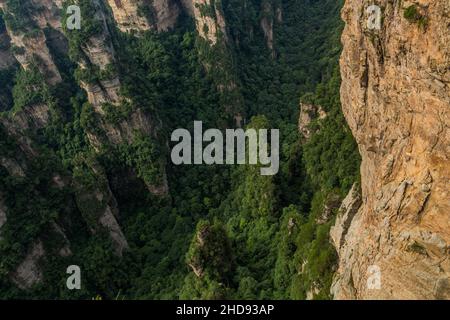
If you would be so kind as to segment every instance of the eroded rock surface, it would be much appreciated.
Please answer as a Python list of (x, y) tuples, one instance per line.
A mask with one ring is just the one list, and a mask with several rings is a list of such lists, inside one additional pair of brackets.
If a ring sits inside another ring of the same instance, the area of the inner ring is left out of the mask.
[[(361, 174), (362, 206), (349, 223), (348, 218), (338, 219), (335, 232), (341, 228), (340, 224), (349, 224), (344, 239), (334, 236), (339, 255), (339, 268), (332, 291), (336, 299), (450, 299), (450, 265), (449, 254), (450, 232), (450, 165), (450, 93), (450, 3), (446, 0), (422, 1), (378, 1), (383, 16), (381, 30), (368, 30), (366, 7), (372, 5), (371, 1), (347, 0), (341, 14), (346, 24), (342, 39), (344, 47), (340, 62), (342, 78), (341, 97), (344, 113), (358, 143), (362, 159)], [(369, 285), (374, 275), (370, 270), (380, 270), (381, 284), (377, 289)], [(407, 19), (404, 15), (405, 9), (413, 4), (419, 14), (413, 19)]]
[(321, 106), (302, 103), (300, 105), (300, 113), (299, 117), (298, 126), (299, 131), (305, 139), (309, 139), (312, 133), (310, 127), (311, 123), (316, 119), (322, 120), (326, 118), (327, 114), (326, 113)]
[(107, 0), (108, 3), (112, 10), (117, 25), (121, 31), (125, 32), (134, 30), (140, 31), (149, 30), (151, 26), (144, 14), (143, 6), (145, 6), (144, 1), (134, 0)]
[(32, 248), (23, 261), (18, 267), (11, 279), (16, 283), (19, 288), (24, 289), (28, 289), (42, 280), (43, 276), (42, 271), (39, 264), (40, 259), (45, 255), (45, 251), (42, 242), (38, 239), (32, 246)]

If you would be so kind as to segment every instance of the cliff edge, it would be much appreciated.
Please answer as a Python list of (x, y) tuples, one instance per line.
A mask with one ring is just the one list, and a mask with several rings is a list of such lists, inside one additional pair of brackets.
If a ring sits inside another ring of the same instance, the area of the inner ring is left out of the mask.
[(344, 113), (358, 144), (362, 158), (361, 175), (362, 203), (357, 213), (338, 220), (331, 233), (339, 255), (339, 265), (332, 289), (335, 299), (450, 299), (450, 266), (449, 253), (450, 231), (450, 162), (450, 4), (447, 0), (419, 1), (377, 1), (381, 16), (381, 28), (372, 28), (368, 22), (372, 14), (368, 9), (373, 1), (347, 0), (342, 11), (342, 16), (346, 24), (342, 37), (343, 49), (340, 64), (342, 77), (341, 98)]

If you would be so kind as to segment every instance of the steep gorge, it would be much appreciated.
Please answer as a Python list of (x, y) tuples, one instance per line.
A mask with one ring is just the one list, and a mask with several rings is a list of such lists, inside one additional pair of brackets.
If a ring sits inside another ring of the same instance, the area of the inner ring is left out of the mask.
[[(340, 82), (337, 63), (341, 25), (337, 15), (343, 1), (271, 0), (27, 0), (18, 8), (16, 0), (0, 0), (6, 27), (0, 26), (0, 71), (5, 90), (0, 95), (0, 134), (0, 242), (0, 297), (91, 298), (98, 294), (110, 299), (121, 293), (128, 298), (205, 298), (286, 299), (449, 298), (449, 148), (449, 7), (447, 1), (415, 1), (419, 14), (407, 20), (403, 12), (414, 2), (379, 0), (384, 20), (380, 31), (366, 29), (368, 1), (347, 0), (341, 14), (346, 24), (342, 38), (344, 50), (340, 59), (342, 108), (362, 155), (361, 190), (358, 181), (359, 156), (340, 109), (338, 89)], [(194, 167), (180, 168), (167, 161), (170, 131), (181, 126), (189, 128), (193, 120), (202, 120), (209, 126), (224, 128), (229, 126), (278, 127), (282, 133), (281, 169), (278, 177), (260, 177), (253, 168)], [(68, 292), (63, 284), (68, 264), (79, 264), (88, 285), (79, 292)], [(70, 3), (81, 5), (82, 30), (65, 29), (65, 10)], [(371, 290), (367, 285), (373, 265), (381, 271), (381, 289)], [(330, 234), (339, 258), (330, 244)]]

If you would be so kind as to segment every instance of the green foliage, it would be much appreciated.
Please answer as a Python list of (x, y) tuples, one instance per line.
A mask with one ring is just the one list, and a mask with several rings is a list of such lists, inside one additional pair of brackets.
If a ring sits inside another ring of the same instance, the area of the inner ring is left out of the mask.
[(404, 18), (410, 21), (411, 22), (416, 22), (420, 18), (420, 14), (418, 10), (416, 5), (413, 4), (405, 9), (404, 10)]
[[(7, 275), (26, 253), (31, 242), (49, 228), (50, 224), (58, 218), (68, 200), (66, 189), (62, 191), (56, 188), (52, 179), (55, 172), (60, 169), (56, 158), (49, 153), (43, 153), (28, 164), (25, 171), (26, 175), (11, 175), (1, 166), (0, 171), (0, 192), (4, 204), (8, 210), (8, 223), (2, 227), (2, 236), (0, 242), (0, 278), (7, 278)], [(10, 138), (5, 139), (0, 143), (3, 154), (18, 159), (22, 157), (15, 141)], [(20, 161), (16, 165), (21, 166)]]
[[(222, 298), (226, 298), (227, 287), (230, 282), (233, 269), (233, 259), (230, 244), (223, 225), (217, 221), (213, 224), (202, 219), (197, 225), (196, 232), (186, 256), (186, 262), (191, 268), (196, 270), (196, 280), (188, 276), (184, 285), (181, 295), (191, 298), (201, 298), (205, 299)], [(202, 284), (195, 284), (199, 282)]]
[(16, 70), (15, 68), (8, 68), (10, 69), (6, 69), (0, 70), (0, 88), (1, 86), (2, 90), (0, 93), (0, 112), (6, 111), (12, 108), (13, 104), (13, 99), (12, 92), (14, 77)]
[(68, 0), (64, 2), (63, 13), (67, 14), (67, 7), (71, 5), (76, 5), (80, 7), (80, 14), (82, 18), (82, 29), (67, 30), (67, 24), (66, 22), (68, 17), (66, 14), (63, 18), (62, 25), (70, 44), (70, 55), (73, 60), (76, 61), (83, 58), (83, 54), (81, 48), (90, 38), (101, 34), (102, 30), (102, 22), (95, 17), (97, 9), (94, 3), (89, 0), (79, 0), (75, 2), (74, 0)]
[(75, 80), (80, 81), (90, 84), (95, 84), (100, 81), (104, 81), (113, 80), (117, 75), (117, 71), (114, 65), (110, 63), (102, 70), (97, 66), (91, 66), (88, 68), (77, 68), (75, 72)]
[(201, 3), (196, 3), (195, 5), (198, 9), (200, 13), (201, 17), (209, 17), (214, 18), (216, 17), (215, 10), (214, 0), (209, 4), (207, 3), (199, 4)]
[(40, 73), (37, 67), (34, 64), (30, 69), (26, 70), (22, 69), (18, 72), (15, 81), (15, 85), (13, 89), (14, 107), (14, 111), (18, 111), (27, 106), (44, 103), (49, 99), (49, 92), (44, 80), (44, 76)]
[(408, 250), (412, 252), (414, 252), (423, 255), (427, 255), (427, 251), (425, 247), (421, 244), (416, 241), (414, 242), (408, 246)]
[(35, 31), (37, 27), (32, 19), (32, 16), (34, 12), (39, 10), (39, 8), (35, 8), (30, 0), (7, 0), (5, 4), (6, 4), (7, 10), (4, 14), (4, 18), (5, 22), (10, 29), (15, 32), (21, 33), (25, 33)]
[(138, 177), (142, 179), (148, 185), (161, 185), (163, 181), (162, 173), (164, 169), (164, 157), (157, 143), (150, 138), (141, 133), (136, 132), (134, 136), (134, 141), (130, 144), (123, 144), (119, 147), (119, 151), (123, 160), (127, 165), (136, 169)]
[(146, 3), (142, 4), (138, 4), (138, 15), (142, 17), (145, 17), (150, 24), (154, 24), (157, 20), (156, 13), (153, 4), (153, 0), (150, 0)]
[(427, 16), (422, 14), (419, 10), (417, 5), (415, 4), (414, 4), (404, 9), (404, 15), (403, 13), (404, 18), (408, 20), (411, 23), (417, 23), (418, 27), (422, 29), (426, 29), (428, 25), (429, 21)]
[(114, 105), (110, 103), (103, 103), (101, 107), (102, 109), (105, 113), (105, 119), (110, 123), (116, 125), (120, 124), (120, 122), (127, 119), (130, 115), (132, 111), (132, 104), (127, 102), (128, 101), (124, 101), (122, 104), (118, 105)]
[(324, 106), (328, 112), (327, 117), (323, 120), (316, 121), (311, 126), (316, 132), (304, 146), (304, 158), (306, 169), (316, 187), (325, 190), (331, 190), (334, 188), (342, 188), (342, 196), (348, 191), (359, 176), (360, 157), (355, 142), (340, 110), (339, 93), (339, 77), (337, 69), (332, 79), (325, 85), (318, 85), (315, 95), (306, 97), (308, 103)]
[(102, 130), (99, 126), (99, 117), (97, 113), (96, 114), (92, 105), (88, 103), (84, 103), (81, 108), (80, 121), (80, 126), (89, 132), (92, 132), (98, 135), (104, 134)]

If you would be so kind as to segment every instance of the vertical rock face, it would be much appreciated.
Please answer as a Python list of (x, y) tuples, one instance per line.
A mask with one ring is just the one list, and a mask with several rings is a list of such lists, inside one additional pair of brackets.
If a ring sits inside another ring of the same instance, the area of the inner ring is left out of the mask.
[(345, 239), (346, 234), (348, 231), (350, 225), (361, 206), (361, 197), (359, 189), (354, 184), (352, 188), (346, 197), (342, 202), (340, 206), (336, 220), (335, 226), (332, 227), (330, 231), (330, 235), (335, 247), (339, 249), (343, 246)]
[[(202, 38), (210, 42), (211, 45), (215, 45), (220, 37), (227, 39), (225, 18), (220, 3), (209, 0), (136, 0), (107, 0), (108, 3), (112, 10), (114, 18), (120, 30), (124, 32), (133, 31), (144, 31), (152, 29), (159, 31), (167, 31), (174, 27), (181, 12), (184, 11), (194, 18), (197, 31)], [(265, 3), (262, 10), (266, 10), (267, 15), (261, 20), (261, 26), (266, 34), (268, 47), (273, 48), (273, 20), (267, 16), (271, 13), (272, 7), (270, 3)], [(279, 17), (281, 13), (277, 13)]]
[[(26, 25), (24, 30), (14, 29), (6, 23), (7, 30), (13, 50), (13, 54), (22, 67), (27, 69), (32, 62), (37, 65), (42, 74), (44, 74), (48, 83), (52, 85), (56, 84), (62, 81), (61, 76), (54, 62), (46, 43), (47, 39), (42, 29), (49, 26), (57, 30), (61, 30), (60, 15), (60, 9), (57, 5), (62, 5), (57, 1), (46, 0), (41, 2), (35, 1), (30, 1), (24, 4), (32, 14), (29, 18), (32, 25)], [(7, 6), (6, 0), (0, 0), (0, 8), (9, 16), (14, 17), (17, 13)]]
[(274, 38), (274, 27), (275, 23), (282, 23), (283, 19), (281, 4), (277, 1), (269, 1), (267, 0), (262, 2), (261, 7), (261, 18), (260, 25), (263, 32), (266, 40), (266, 44), (267, 48), (271, 51), (272, 57), (275, 58), (276, 54), (274, 43), (275, 39)]
[(193, 8), (193, 14), (195, 19), (197, 31), (201, 37), (209, 41), (213, 45), (215, 45), (220, 37), (227, 39), (226, 26), (225, 19), (222, 10), (220, 6), (214, 2), (210, 0), (192, 0), (192, 6), (188, 4), (188, 8)]
[(112, 240), (117, 255), (122, 256), (123, 252), (129, 248), (128, 243), (115, 216), (113, 214), (110, 207), (107, 207), (104, 213), (100, 218), (99, 221), (102, 226), (107, 229)]
[(273, 19), (270, 17), (272, 9), (271, 4), (268, 2), (264, 2), (262, 5), (262, 11), (263, 17), (261, 20), (261, 27), (263, 30), (266, 40), (266, 44), (269, 49), (274, 53), (273, 48), (274, 50), (274, 43), (273, 45), (274, 40)]
[(133, 31), (144, 31), (152, 29), (155, 29), (159, 31), (166, 31), (172, 28), (176, 23), (180, 10), (176, 1), (172, 0), (107, 0), (108, 3), (112, 10), (116, 22), (120, 30), (124, 32)]
[[(424, 1), (378, 1), (382, 16), (381, 30), (369, 30), (367, 9), (373, 1), (347, 0), (342, 12), (346, 25), (342, 38), (344, 49), (340, 60), (342, 78), (341, 97), (344, 113), (358, 143), (362, 159), (361, 173), (362, 205), (358, 212), (336, 222), (334, 238), (340, 240), (336, 244), (339, 255), (339, 267), (332, 290), (336, 299), (375, 299), (379, 298), (398, 299), (450, 299), (450, 263), (449, 254), (450, 232), (450, 165), (450, 94), (450, 3), (446, 0)], [(379, 278), (378, 285), (373, 286), (375, 276)]]
[(314, 105), (302, 103), (300, 105), (300, 112), (298, 124), (298, 129), (304, 138), (308, 140), (311, 136), (312, 133), (309, 127), (313, 120), (318, 119), (322, 120), (326, 118), (327, 114), (320, 105)]
[[(132, 102), (120, 93), (122, 84), (117, 71), (118, 57), (114, 40), (116, 35), (110, 10), (105, 10), (106, 0), (89, 1), (96, 10), (90, 10), (94, 22), (99, 22), (94, 31), (83, 34), (82, 40), (75, 41), (62, 33), (62, 0), (22, 0), (20, 9), (5, 0), (0, 0), (0, 8), (3, 12), (6, 23), (0, 25), (0, 70), (15, 67), (16, 61), (23, 68), (43, 75), (43, 87), (50, 89), (61, 82), (63, 72), (56, 53), (67, 55), (68, 39), (77, 44), (76, 50), (80, 76), (80, 84), (85, 90), (99, 128), (106, 134), (98, 144), (107, 143), (112, 145), (129, 144), (136, 140), (137, 131), (145, 137), (156, 135), (156, 126), (161, 126), (161, 122), (144, 107), (135, 105), (128, 115), (115, 122), (105, 120), (105, 105), (111, 108)], [(55, 187), (69, 193), (64, 199), (67, 211), (59, 212), (60, 217), (48, 220), (49, 224), (30, 238), (25, 254), (17, 258), (14, 265), (8, 266), (8, 276), (20, 289), (28, 289), (44, 281), (44, 273), (40, 263), (53, 254), (65, 257), (72, 255), (70, 236), (66, 231), (76, 219), (83, 218), (92, 234), (105, 232), (109, 233), (116, 255), (121, 256), (128, 248), (128, 242), (121, 228), (117, 201), (109, 186), (108, 178), (103, 170), (81, 153), (77, 165), (86, 169), (98, 183), (93, 183), (96, 187), (89, 188), (76, 175), (70, 176), (59, 168), (55, 167), (51, 175), (43, 177), (43, 181), (52, 180)], [(59, 115), (59, 110), (50, 98), (27, 103), (16, 110), (3, 114), (0, 118), (0, 131), (15, 147), (14, 152), (0, 152), (0, 170), (9, 176), (24, 180), (33, 176), (32, 163), (45, 153), (38, 147), (37, 139)], [(0, 185), (0, 237), (10, 238), (19, 210), (28, 210), (15, 205), (9, 194), (2, 194), (5, 189)], [(175, 0), (149, 0), (146, 4), (155, 6), (157, 20), (155, 27), (158, 31), (167, 29), (174, 25), (178, 14)], [(142, 24), (137, 16), (138, 12), (130, 9), (136, 2), (123, 0), (113, 2), (118, 6), (125, 4), (124, 10), (135, 25), (125, 27), (125, 19), (116, 9), (114, 17), (119, 28), (130, 30), (144, 30), (155, 26)], [(156, 195), (165, 195), (169, 192), (167, 180), (163, 167), (163, 181), (159, 183), (146, 182), (149, 191)], [(100, 138), (93, 133), (86, 132), (94, 149)], [(33, 83), (27, 88), (30, 92), (44, 90)], [(55, 240), (50, 247), (46, 237), (50, 234)], [(82, 15), (82, 21), (88, 21), (87, 15)], [(91, 80), (85, 73), (92, 75)]]
[[(111, 41), (111, 35), (108, 28), (107, 21), (107, 17), (104, 12), (100, 1), (92, 1), (94, 12), (93, 19), (99, 22), (100, 27), (100, 31), (94, 34), (83, 44), (81, 49), (84, 54), (78, 63), (82, 71), (88, 70), (92, 66), (96, 67), (101, 71), (106, 71), (108, 67), (116, 64), (114, 48)], [(89, 101), (97, 112), (102, 113), (101, 106), (104, 103), (110, 103), (116, 105), (120, 102), (119, 94), (120, 82), (116, 73), (112, 72), (107, 78), (91, 83), (81, 81), (81, 85), (87, 92)]]
[(37, 242), (33, 244), (32, 248), (23, 261), (18, 267), (16, 271), (12, 276), (12, 280), (16, 283), (19, 288), (23, 289), (27, 289), (38, 283), (42, 281), (43, 276), (42, 271), (39, 265), (39, 260), (45, 255), (45, 251), (42, 243), (39, 239)]
[(152, 4), (155, 15), (155, 19), (156, 29), (159, 31), (166, 31), (170, 29), (175, 25), (180, 12), (180, 9), (177, 4), (175, 0), (153, 0)]
[(143, 5), (143, 1), (133, 0), (107, 0), (108, 3), (112, 10), (117, 25), (121, 31), (125, 32), (133, 30), (141, 31), (150, 29), (150, 25), (145, 17), (139, 7)]
[[(159, 122), (155, 115), (151, 116), (142, 106), (133, 105), (133, 109), (124, 117), (114, 123), (107, 120), (107, 108), (119, 108), (126, 104), (132, 104), (129, 98), (121, 95), (122, 84), (115, 67), (119, 64), (113, 40), (115, 33), (110, 27), (111, 19), (100, 0), (94, 0), (92, 4), (92, 20), (100, 26), (98, 32), (93, 33), (84, 43), (80, 44), (78, 49), (82, 51), (78, 62), (80, 73), (96, 73), (101, 75), (94, 79), (80, 79), (80, 85), (87, 93), (88, 99), (95, 113), (96, 128), (86, 133), (91, 144), (98, 152), (104, 144), (109, 144), (116, 146), (122, 144), (131, 144), (135, 141), (137, 134), (141, 133), (147, 136), (155, 136)], [(168, 193), (168, 185), (164, 182), (153, 184), (146, 182), (149, 191), (154, 194), (163, 195)], [(162, 175), (165, 182), (165, 171), (162, 167)], [(101, 128), (101, 134), (96, 130)], [(107, 76), (101, 76), (102, 72)]]
[[(0, 55), (0, 69), (12, 66), (16, 59), (24, 70), (36, 65), (40, 74), (44, 75), (45, 85), (50, 87), (63, 81), (50, 49), (53, 45), (64, 47), (68, 43), (62, 34), (61, 19), (62, 2), (58, 0), (28, 0), (22, 4), (28, 9), (26, 19), (20, 28), (7, 22), (18, 13), (16, 8), (9, 8), (6, 1), (0, 0), (0, 7), (9, 18), (0, 35), (1, 46)], [(51, 119), (51, 106), (43, 102), (28, 104), (13, 113), (2, 115), (0, 125), (7, 135), (18, 143), (14, 155), (0, 155), (0, 167), (4, 167), (10, 176), (28, 178), (31, 174), (26, 165), (40, 155), (40, 150), (35, 148), (34, 133), (48, 126)], [(121, 256), (128, 247), (127, 241), (121, 230), (118, 220), (118, 211), (115, 199), (108, 187), (93, 194), (88, 194), (89, 190), (77, 194), (77, 202), (81, 203), (86, 199), (91, 200), (92, 208), (78, 207), (87, 221), (95, 217), (93, 232), (104, 229), (108, 231), (117, 255)], [(14, 268), (9, 275), (12, 281), (21, 289), (28, 289), (44, 280), (44, 276), (40, 264), (41, 259), (54, 252), (41, 237), (30, 240), (27, 253)], [(92, 37), (84, 48), (84, 60), (79, 62), (81, 66), (92, 65), (103, 71), (115, 62), (114, 51), (106, 25), (105, 11), (98, 11), (98, 18), (104, 22), (103, 26), (105, 31)], [(97, 87), (85, 84), (91, 103), (101, 111), (101, 103), (119, 104), (120, 100), (119, 93), (120, 83), (117, 76), (101, 82)], [(129, 122), (121, 123), (120, 128), (111, 140), (121, 142), (132, 137), (133, 128), (150, 128), (149, 121), (143, 113), (139, 111), (132, 115)], [(64, 257), (70, 256), (72, 251), (61, 220), (54, 220), (46, 231), (59, 239), (55, 244), (56, 253)], [(14, 223), (15, 208), (8, 203), (7, 209), (0, 196), (0, 233), (8, 228), (10, 223)], [(61, 189), (73, 183), (72, 178), (60, 176), (56, 170), (53, 179), (55, 186)], [(71, 209), (70, 213), (76, 213), (75, 209)], [(71, 221), (70, 214), (67, 220)], [(117, 128), (111, 127), (111, 131)]]
[[(81, 72), (90, 72), (93, 67), (109, 75), (105, 77), (99, 77), (96, 81), (88, 82), (81, 80), (80, 84), (87, 93), (89, 102), (91, 103), (95, 111), (102, 117), (106, 112), (102, 109), (106, 103), (115, 106), (128, 102), (126, 98), (120, 95), (121, 83), (118, 75), (114, 68), (117, 63), (115, 50), (111, 40), (113, 36), (108, 26), (108, 17), (104, 11), (102, 6), (101, 1), (93, 1), (93, 7), (95, 11), (93, 19), (100, 23), (100, 31), (92, 35), (80, 48), (84, 53), (78, 62)], [(138, 109), (129, 119), (124, 121), (117, 126), (111, 125), (103, 121), (98, 125), (104, 128), (109, 141), (113, 144), (118, 144), (125, 141), (131, 142), (133, 129), (142, 129), (145, 133), (150, 133), (151, 122), (147, 115), (142, 112)], [(96, 137), (90, 135), (91, 142), (94, 146), (98, 146)]]
[[(159, 31), (166, 31), (174, 27), (182, 10), (195, 19), (197, 30), (200, 36), (212, 44), (216, 44), (220, 34), (226, 35), (225, 24), (225, 20), (220, 5), (210, 0), (182, 0), (178, 1), (174, 0), (107, 0), (108, 3), (112, 10), (114, 18), (120, 30), (124, 32), (135, 31), (144, 31), (152, 29)], [(270, 3), (268, 9), (271, 9)]]
[(83, 216), (87, 222), (90, 230), (93, 234), (106, 230), (111, 238), (113, 246), (117, 255), (122, 256), (123, 252), (128, 249), (128, 243), (124, 235), (118, 222), (119, 213), (117, 201), (116, 200), (110, 189), (108, 181), (105, 177), (102, 169), (96, 164), (90, 168), (99, 182), (99, 185), (90, 190), (86, 190), (86, 186), (75, 183), (77, 191), (77, 204), (81, 211)]
[(60, 13), (63, 6), (62, 7), (63, 0), (30, 0), (31, 4), (35, 10), (34, 14), (33, 12), (34, 19), (39, 27), (42, 28), (49, 26), (57, 30), (61, 31), (62, 28), (61, 23), (61, 17)]
[(10, 34), (11, 38), (11, 42), (15, 47), (19, 49), (15, 52), (14, 56), (24, 69), (28, 69), (31, 62), (36, 62), (42, 74), (44, 74), (48, 83), (54, 85), (61, 82), (62, 78), (51, 56), (48, 48), (46, 44), (46, 38), (43, 32), (39, 32), (33, 37), (27, 37), (23, 35), (19, 35), (12, 33)]

